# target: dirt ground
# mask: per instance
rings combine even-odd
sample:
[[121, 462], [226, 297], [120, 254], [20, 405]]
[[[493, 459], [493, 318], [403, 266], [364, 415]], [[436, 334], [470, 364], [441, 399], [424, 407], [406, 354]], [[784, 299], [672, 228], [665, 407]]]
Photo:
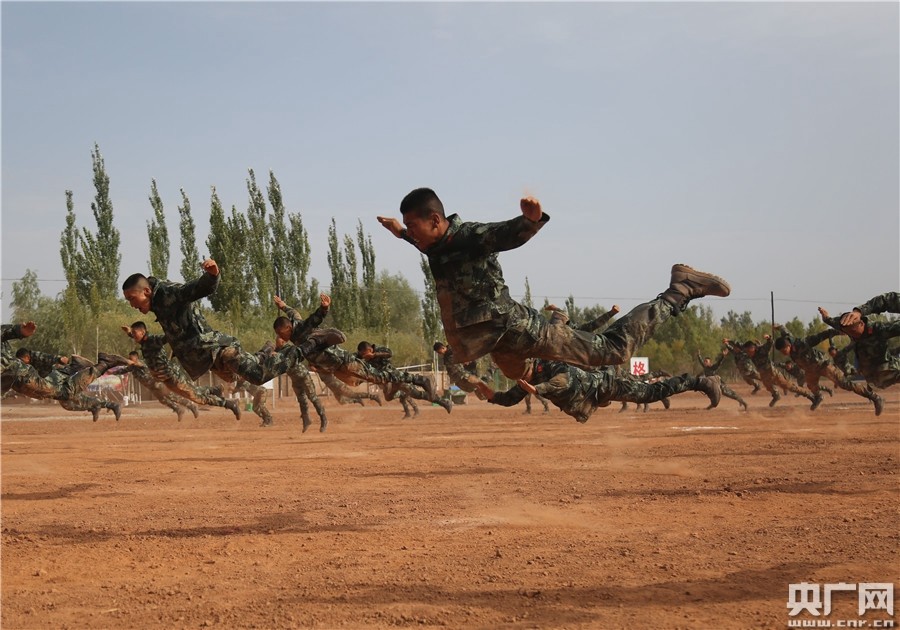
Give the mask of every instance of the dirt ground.
[[[399, 405], [329, 406], [329, 431], [301, 433], [296, 403], [284, 397], [275, 403], [275, 427], [261, 429], [251, 412], [237, 423], [225, 409], [210, 409], [182, 422], [156, 402], [126, 408], [119, 423], [107, 414], [98, 421], [43, 404], [3, 406], [2, 425], [2, 623], [3, 629], [396, 627], [505, 628], [786, 628], [790, 619], [813, 619], [807, 611], [788, 617], [789, 583], [897, 583], [900, 570], [898, 499], [900, 388], [886, 391], [887, 407], [878, 419], [867, 401], [840, 391], [813, 414], [804, 400], [786, 396], [770, 410], [767, 396], [752, 396], [747, 414], [725, 398], [717, 410], [704, 411], [705, 399], [693, 392], [676, 397], [669, 412], [656, 405], [648, 413], [602, 408], [584, 426], [558, 411], [523, 416], [524, 407], [500, 408], [470, 398], [448, 415], [438, 407], [424, 407], [416, 420], [403, 420]], [[836, 592], [830, 619], [859, 620], [856, 593]], [[895, 620], [882, 610], [863, 615], [869, 626]]]

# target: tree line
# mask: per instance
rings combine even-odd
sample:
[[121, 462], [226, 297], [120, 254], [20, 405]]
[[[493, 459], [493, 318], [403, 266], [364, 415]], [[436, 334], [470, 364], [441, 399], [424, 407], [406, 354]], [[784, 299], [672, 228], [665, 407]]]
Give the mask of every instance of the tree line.
[[[281, 188], [273, 170], [262, 189], [252, 168], [246, 180], [248, 203], [243, 212], [234, 205], [226, 212], [213, 185], [209, 194], [209, 233], [201, 254], [196, 237], [196, 225], [189, 195], [181, 188], [181, 202], [177, 207], [181, 259], [180, 278], [169, 277], [171, 244], [164, 207], [154, 178], [149, 188], [150, 217], [146, 223], [149, 254], [147, 265], [150, 275], [166, 280], [187, 281], [199, 276], [201, 256], [208, 254], [227, 272], [217, 290], [202, 307], [212, 326], [237, 336], [248, 351], [253, 351], [272, 338], [273, 298], [276, 294], [305, 314], [317, 308], [321, 289], [319, 280], [309, 275], [313, 252], [301, 213], [285, 209]], [[36, 274], [30, 270], [12, 288], [13, 321], [37, 321], [38, 331], [28, 344], [38, 350], [94, 356], [98, 350], [120, 352], [131, 350], [131, 343], [118, 328], [141, 316], [124, 302], [119, 289], [120, 261], [120, 235], [115, 226], [109, 176], [99, 148], [95, 143], [91, 153], [95, 196], [90, 205], [95, 227], [78, 227], [72, 190], [65, 191], [65, 222], [60, 238], [60, 256], [67, 287], [54, 298], [41, 295]], [[432, 342], [443, 338], [434, 284], [425, 256], [420, 256], [420, 267], [425, 279], [425, 291], [420, 296], [403, 276], [378, 270], [371, 238], [359, 220], [352, 234], [341, 234], [333, 217], [328, 230], [326, 258], [330, 272], [329, 290], [334, 306], [325, 324], [345, 331], [351, 351], [363, 339], [393, 348], [398, 366], [433, 362]], [[652, 358], [652, 366], [675, 373], [697, 371], [696, 351], [712, 357], [720, 350], [722, 338], [758, 339], [771, 330], [771, 322], [754, 322], [750, 313], [730, 313], [716, 322], [709, 307], [693, 304], [684, 313], [667, 321], [640, 353]], [[607, 311], [602, 305], [578, 307], [571, 295], [564, 304], [572, 321], [588, 321]], [[806, 325], [796, 318], [786, 324], [794, 335], [812, 334], [824, 326], [819, 319]], [[530, 287], [526, 277], [523, 304], [534, 307]], [[482, 358], [479, 368], [488, 369], [490, 358]]]

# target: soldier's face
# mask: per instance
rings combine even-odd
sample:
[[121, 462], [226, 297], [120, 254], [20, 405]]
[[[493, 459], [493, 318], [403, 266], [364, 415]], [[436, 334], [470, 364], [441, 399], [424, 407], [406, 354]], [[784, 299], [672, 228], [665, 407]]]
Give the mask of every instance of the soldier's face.
[[850, 337], [853, 339], [859, 339], [865, 331], [865, 323], [861, 320], [850, 326], [842, 326], [842, 331], [846, 333]]
[[148, 313], [150, 309], [150, 300], [152, 292], [151, 288], [148, 285], [143, 287], [136, 287], [124, 291], [124, 297], [132, 307], [144, 314]]
[[787, 356], [790, 354], [790, 350], [791, 350], [790, 346], [785, 346], [779, 350], [783, 355]]
[[275, 330], [277, 336], [284, 342], [289, 341], [291, 337], [292, 328], [289, 326], [285, 326]]
[[415, 242], [419, 249], [424, 250], [440, 240], [445, 230], [440, 216], [435, 213], [430, 213], [427, 217], [423, 217], [411, 212], [403, 215], [403, 222], [407, 230], [408, 234]]

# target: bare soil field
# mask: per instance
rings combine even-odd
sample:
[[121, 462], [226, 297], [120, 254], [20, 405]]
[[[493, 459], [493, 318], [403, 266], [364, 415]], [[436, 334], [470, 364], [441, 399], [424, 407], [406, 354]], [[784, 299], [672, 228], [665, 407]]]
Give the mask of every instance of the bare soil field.
[[[557, 410], [523, 416], [524, 406], [508, 409], [470, 399], [448, 415], [438, 407], [423, 407], [419, 418], [403, 420], [399, 404], [329, 407], [329, 431], [301, 433], [296, 402], [285, 397], [276, 401], [274, 427], [260, 429], [258, 418], [247, 411], [239, 423], [224, 409], [208, 409], [179, 423], [172, 412], [155, 403], [125, 408], [120, 423], [104, 413], [98, 421], [45, 404], [5, 405], [2, 410], [2, 621], [3, 629], [327, 628], [787, 628], [791, 619], [816, 619], [805, 612], [789, 618], [788, 591], [791, 583], [897, 583], [900, 566], [898, 499], [900, 388], [886, 391], [886, 411], [876, 419], [870, 403], [840, 390], [813, 413], [805, 400], [787, 396], [770, 409], [767, 396], [738, 389], [751, 405], [745, 414], [729, 399], [707, 412], [703, 396], [690, 393], [673, 398], [672, 409], [619, 413], [616, 405], [600, 410], [583, 426]], [[833, 597], [831, 619], [897, 622], [883, 610], [858, 614], [856, 593], [840, 592]]]

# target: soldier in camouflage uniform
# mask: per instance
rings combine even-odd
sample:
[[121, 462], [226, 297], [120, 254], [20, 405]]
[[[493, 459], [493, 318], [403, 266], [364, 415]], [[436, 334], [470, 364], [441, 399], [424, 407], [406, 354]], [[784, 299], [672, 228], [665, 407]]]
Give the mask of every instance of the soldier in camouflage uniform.
[[831, 318], [826, 310], [819, 306], [819, 311], [824, 322], [850, 337], [853, 342], [853, 350], [857, 359], [858, 371], [872, 386], [886, 388], [900, 382], [900, 357], [889, 346], [890, 340], [900, 336], [900, 319], [886, 322], [868, 322], [868, 316], [864, 315], [857, 319], [849, 319], [852, 323], [846, 325], [841, 323], [844, 319], [845, 313], [841, 317]]
[[840, 318], [840, 326], [849, 326], [857, 323], [863, 318], [873, 314], [888, 313], [892, 313], [896, 314], [900, 313], [900, 293], [896, 292], [887, 292], [871, 299], [862, 305], [855, 307], [852, 311], [842, 314]]
[[761, 379], [758, 371], [749, 355], [737, 344], [732, 343], [727, 340], [723, 340], [724, 349], [730, 353], [734, 361], [735, 367], [745, 383], [753, 387], [750, 395], [754, 395], [762, 388]]
[[[32, 366], [41, 378], [48, 378], [55, 369], [62, 374], [72, 375], [83, 369], [91, 367], [91, 363], [82, 357], [54, 355], [22, 347], [17, 350], [15, 357], [24, 363]], [[105, 409], [113, 412], [117, 421], [121, 418], [121, 406], [117, 403], [103, 400], [87, 394], [82, 391], [74, 394], [67, 399], [58, 400], [61, 407], [67, 410], [76, 412], [83, 411], [91, 411], [93, 422], [99, 421], [100, 410]]]
[[145, 364], [155, 380], [162, 384], [175, 394], [194, 403], [225, 408], [232, 412], [239, 421], [242, 414], [236, 400], [225, 400], [219, 387], [197, 386], [186, 373], [179, 363], [170, 359], [165, 349], [167, 341], [164, 335], [149, 335], [144, 321], [137, 321], [129, 326], [121, 326], [122, 330], [138, 344]]
[[121, 356], [98, 352], [98, 363], [70, 374], [54, 369], [44, 378], [33, 367], [16, 358], [10, 344], [11, 340], [28, 338], [36, 331], [36, 323], [26, 322], [22, 324], [2, 325], [0, 336], [0, 367], [2, 371], [0, 378], [0, 389], [3, 393], [12, 390], [29, 397], [39, 399], [51, 399], [70, 403], [74, 407], [78, 407], [78, 401], [85, 402], [79, 396], [87, 386], [111, 367], [127, 364], [127, 360]]
[[585, 367], [622, 364], [649, 339], [658, 325], [685, 309], [690, 300], [710, 295], [727, 296], [731, 289], [723, 279], [680, 264], [673, 266], [668, 288], [654, 300], [638, 306], [601, 333], [593, 334], [550, 323], [540, 312], [512, 300], [504, 281], [497, 253], [521, 246], [534, 236], [551, 218], [542, 212], [540, 201], [528, 196], [520, 201], [522, 215], [511, 220], [494, 223], [463, 222], [456, 214], [446, 217], [443, 206], [434, 191], [423, 187], [410, 192], [401, 203], [402, 223], [395, 218], [378, 217], [378, 221], [396, 237], [405, 239], [428, 257], [448, 344], [455, 350], [457, 361], [464, 363], [489, 353], [507, 378], [518, 379], [524, 374], [528, 357], [562, 361]]
[[[671, 374], [663, 370], [654, 370], [640, 375], [636, 375], [624, 369], [623, 366], [614, 366], [616, 378], [633, 379], [646, 383], [655, 383], [672, 377]], [[659, 400], [667, 411], [670, 407], [670, 399], [666, 397]], [[628, 407], [628, 401], [623, 400], [619, 412], [620, 413], [627, 411]], [[644, 413], [649, 412], [649, 402], [642, 403]], [[640, 410], [641, 404], [636, 404], [636, 408]]]
[[326, 335], [335, 342], [317, 352], [304, 353], [307, 361], [320, 374], [327, 372], [332, 374], [349, 385], [356, 386], [359, 382], [364, 381], [380, 385], [386, 383], [408, 383], [421, 387], [433, 398], [435, 394], [434, 383], [425, 376], [394, 370], [379, 370], [369, 363], [360, 360], [356, 354], [339, 347], [338, 345], [347, 339], [340, 330], [318, 328], [326, 315], [330, 306], [330, 297], [322, 293], [320, 307], [306, 320], [302, 319], [296, 310], [286, 305], [283, 300], [276, 296], [275, 305], [286, 314], [276, 319], [273, 326], [277, 337], [294, 344], [303, 343], [310, 335]]
[[434, 342], [433, 349], [435, 352], [443, 357], [444, 365], [451, 382], [465, 392], [470, 393], [475, 393], [479, 399], [485, 400], [479, 388], [479, 384], [482, 380], [471, 370], [467, 369], [465, 365], [456, 362], [451, 348], [440, 342]]
[[587, 371], [562, 362], [534, 359], [528, 367], [524, 378], [518, 380], [516, 386], [505, 392], [495, 392], [485, 383], [480, 386], [485, 396], [491, 403], [506, 406], [518, 404], [528, 393], [540, 393], [566, 413], [582, 423], [587, 421], [597, 407], [608, 406], [612, 400], [640, 403], [655, 402], [679, 393], [690, 391], [702, 392], [709, 397], [711, 408], [718, 404], [721, 394], [717, 377], [697, 377], [686, 374], [650, 383], [633, 378], [622, 378], [617, 376], [615, 367], [609, 367]]
[[238, 376], [233, 383], [232, 395], [246, 391], [252, 400], [252, 410], [261, 420], [260, 426], [265, 427], [273, 426], [274, 422], [272, 415], [266, 404], [268, 397], [268, 390], [263, 386], [255, 385]]
[[199, 416], [199, 410], [196, 404], [185, 398], [168, 392], [166, 386], [155, 378], [150, 370], [141, 360], [138, 352], [133, 351], [128, 354], [130, 365], [120, 368], [117, 373], [122, 374], [130, 373], [140, 383], [162, 404], [169, 408], [177, 414], [178, 421], [182, 420], [185, 408], [190, 410], [196, 420]]
[[[421, 390], [406, 382], [399, 381], [379, 384], [383, 390], [385, 400], [389, 401], [397, 397], [402, 401], [406, 418], [409, 414], [409, 410], [406, 404], [403, 404], [404, 398], [425, 400], [437, 404], [450, 413], [452, 406], [452, 401]], [[361, 341], [358, 345], [356, 355], [359, 359], [383, 373], [400, 375], [405, 372], [394, 367], [391, 362], [392, 352], [387, 346], [376, 346], [366, 341]]]
[[214, 293], [220, 280], [218, 264], [212, 259], [205, 259], [201, 265], [204, 272], [198, 279], [182, 284], [169, 282], [137, 274], [130, 276], [123, 285], [124, 296], [131, 306], [143, 313], [154, 312], [175, 357], [193, 380], [210, 371], [229, 383], [239, 376], [256, 385], [261, 385], [283, 373], [306, 354], [336, 342], [329, 340], [327, 334], [308, 339], [302, 344], [291, 345], [262, 359], [243, 350], [237, 339], [212, 329], [199, 309], [198, 301]]
[[[723, 349], [715, 362], [709, 357], [703, 358], [699, 350], [697, 352], [697, 358], [699, 362], [704, 376], [712, 376], [717, 375], [721, 365], [728, 353], [728, 349]], [[726, 397], [737, 401], [742, 408], [746, 411], [749, 407], [741, 396], [732, 390], [720, 376], [720, 380], [722, 395]]]
[[775, 342], [775, 349], [787, 356], [804, 371], [806, 385], [820, 401], [822, 397], [819, 391], [819, 378], [827, 378], [839, 387], [852, 392], [871, 401], [875, 408], [875, 416], [880, 415], [883, 409], [884, 402], [882, 398], [864, 385], [850, 379], [835, 365], [830, 356], [816, 347], [825, 340], [840, 334], [837, 330], [827, 329], [819, 333], [802, 338], [794, 337], [786, 328], [781, 326], [781, 335]]
[[[765, 341], [761, 346], [753, 341], [747, 341], [740, 345], [743, 351], [749, 356], [758, 372], [764, 386], [773, 397], [768, 406], [773, 407], [780, 399], [781, 395], [778, 391], [778, 387], [806, 398], [812, 402], [811, 410], [815, 410], [821, 402], [821, 398], [817, 398], [811, 391], [798, 385], [781, 369], [776, 366], [772, 360], [771, 353], [774, 341], [770, 335], [764, 335]], [[726, 344], [730, 344], [730, 340], [725, 340]]]
[[376, 401], [380, 407], [382, 405], [381, 397], [377, 394], [368, 392], [364, 393], [359, 392], [352, 389], [345, 383], [339, 379], [332, 373], [324, 369], [319, 369], [316, 364], [309, 362], [309, 368], [311, 372], [316, 372], [323, 385], [335, 395], [335, 398], [339, 404], [358, 404], [365, 407], [364, 402], [366, 399]]

